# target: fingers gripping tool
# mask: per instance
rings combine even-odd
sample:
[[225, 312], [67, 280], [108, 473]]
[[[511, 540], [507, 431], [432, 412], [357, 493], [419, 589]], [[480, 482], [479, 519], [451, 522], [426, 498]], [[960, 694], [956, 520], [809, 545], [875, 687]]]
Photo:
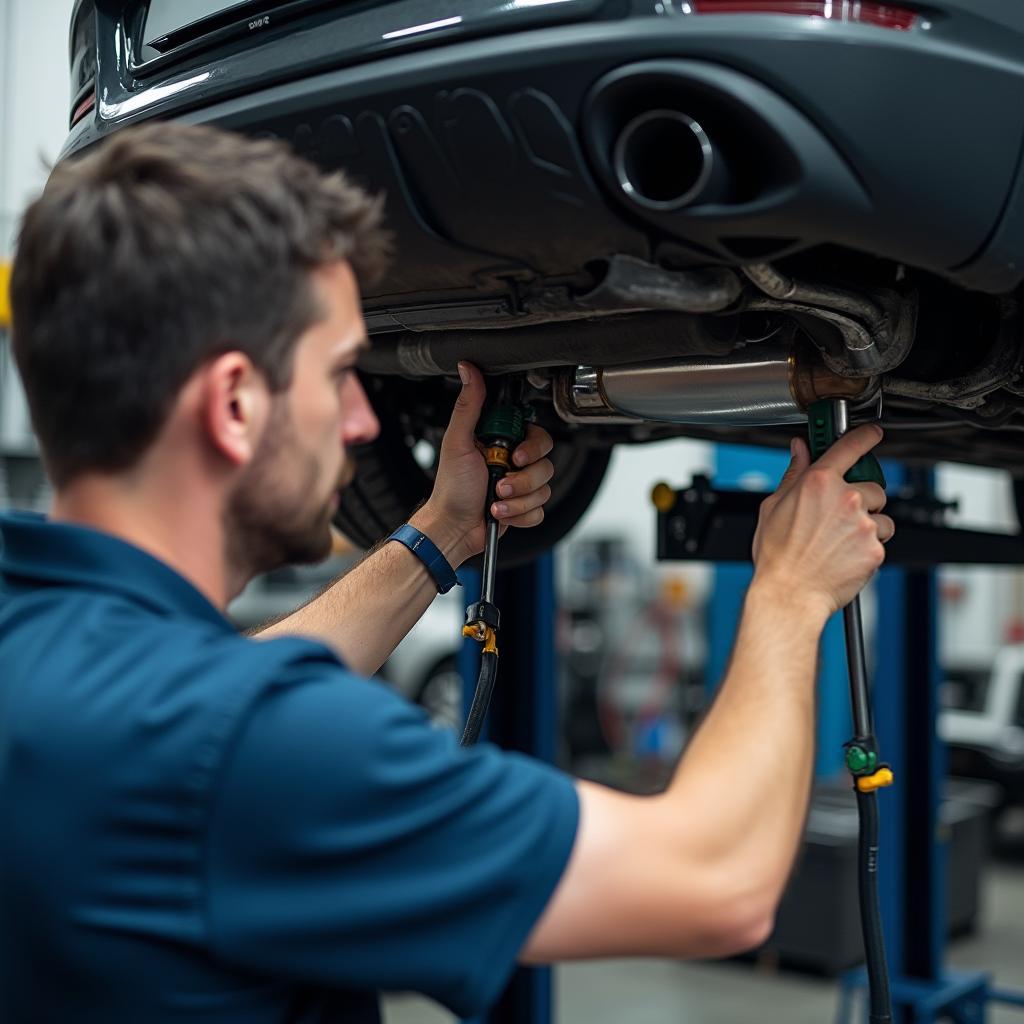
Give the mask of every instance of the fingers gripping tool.
[[479, 677], [461, 743], [465, 747], [477, 742], [488, 709], [496, 676], [498, 655], [497, 634], [500, 627], [500, 612], [494, 603], [494, 595], [499, 537], [499, 524], [490, 511], [497, 498], [497, 486], [509, 471], [513, 450], [525, 439], [527, 426], [533, 420], [533, 409], [522, 401], [521, 390], [517, 395], [511, 382], [505, 380], [494, 403], [485, 411], [475, 433], [488, 468], [488, 483], [484, 512], [486, 530], [480, 599], [467, 607], [463, 636], [483, 643]]

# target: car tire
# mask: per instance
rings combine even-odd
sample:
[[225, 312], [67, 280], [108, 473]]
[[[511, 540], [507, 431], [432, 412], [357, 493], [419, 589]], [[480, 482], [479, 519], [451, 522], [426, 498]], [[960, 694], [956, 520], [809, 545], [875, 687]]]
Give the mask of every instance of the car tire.
[[[429, 495], [432, 487], [432, 474], [418, 462], [413, 453], [416, 440], [393, 412], [389, 414], [387, 399], [370, 391], [371, 400], [377, 410], [381, 426], [379, 437], [358, 449], [356, 476], [342, 492], [334, 521], [339, 530], [358, 547], [368, 549], [404, 522]], [[603, 481], [612, 449], [587, 447], [572, 440], [557, 440], [551, 457], [555, 467], [551, 496], [545, 507], [545, 519], [538, 526], [527, 529], [511, 529], [503, 536], [499, 551], [499, 566], [509, 568], [528, 563], [555, 544], [567, 534], [586, 511]]]
[[442, 659], [428, 672], [414, 695], [415, 702], [424, 709], [435, 727], [449, 728], [459, 734], [463, 729], [465, 717], [463, 703], [463, 681], [458, 668], [457, 660], [453, 655]]

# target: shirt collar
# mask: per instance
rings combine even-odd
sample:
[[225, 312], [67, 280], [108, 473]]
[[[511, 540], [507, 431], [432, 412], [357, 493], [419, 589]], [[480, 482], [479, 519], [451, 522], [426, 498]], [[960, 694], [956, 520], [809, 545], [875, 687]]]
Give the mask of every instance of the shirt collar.
[[233, 632], [234, 626], [192, 583], [157, 558], [118, 537], [81, 525], [50, 521], [38, 513], [9, 511], [0, 514], [0, 574], [43, 583], [67, 584], [119, 593], [158, 611], [204, 619]]

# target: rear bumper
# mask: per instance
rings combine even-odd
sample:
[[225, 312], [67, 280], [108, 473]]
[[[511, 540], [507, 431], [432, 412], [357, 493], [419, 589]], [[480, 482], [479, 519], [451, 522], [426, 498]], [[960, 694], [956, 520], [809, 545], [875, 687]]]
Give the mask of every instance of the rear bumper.
[[[386, 191], [401, 260], [384, 288], [388, 294], [434, 294], [462, 287], [492, 270], [557, 278], [613, 251], [649, 257], [667, 245], [698, 262], [736, 263], [779, 256], [821, 244], [837, 245], [935, 272], [966, 286], [994, 292], [1013, 290], [1024, 275], [1024, 189], [1020, 166], [1024, 128], [1024, 66], [934, 32], [903, 32], [775, 17], [650, 17], [549, 26], [481, 39], [460, 40], [279, 81], [284, 53], [267, 44], [256, 57], [191, 68], [150, 84], [124, 83], [124, 39], [101, 28], [99, 111], [71, 134], [65, 152], [77, 151], [119, 127], [153, 117], [171, 117], [280, 136], [325, 166], [343, 166], [369, 188]], [[640, 208], [617, 188], [610, 164], [620, 101], [631, 111], [664, 104], [666, 87], [676, 108], [702, 109], [708, 128], [746, 178], [742, 194], [667, 212]], [[635, 87], [602, 106], [598, 82], [628, 65], [635, 67]], [[657, 66], [678, 76], [673, 83], [643, 71]]]

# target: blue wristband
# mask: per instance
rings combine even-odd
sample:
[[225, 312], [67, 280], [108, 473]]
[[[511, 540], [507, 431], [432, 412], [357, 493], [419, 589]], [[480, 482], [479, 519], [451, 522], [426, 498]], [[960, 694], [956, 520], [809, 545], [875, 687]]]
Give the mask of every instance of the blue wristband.
[[404, 524], [398, 528], [388, 537], [386, 541], [397, 541], [406, 547], [421, 560], [433, 579], [440, 594], [445, 594], [460, 582], [454, 570], [445, 557], [427, 536], [410, 524]]

